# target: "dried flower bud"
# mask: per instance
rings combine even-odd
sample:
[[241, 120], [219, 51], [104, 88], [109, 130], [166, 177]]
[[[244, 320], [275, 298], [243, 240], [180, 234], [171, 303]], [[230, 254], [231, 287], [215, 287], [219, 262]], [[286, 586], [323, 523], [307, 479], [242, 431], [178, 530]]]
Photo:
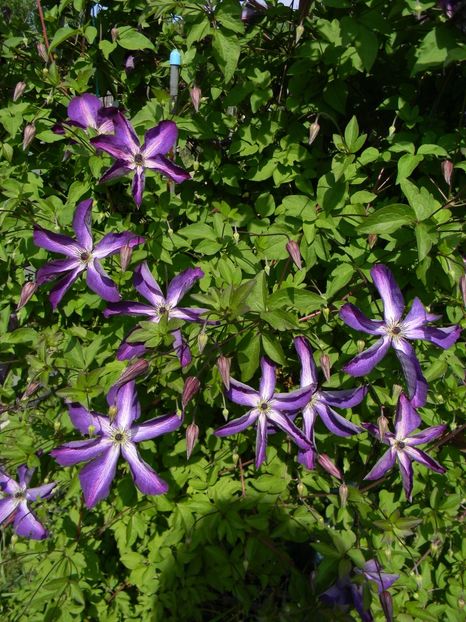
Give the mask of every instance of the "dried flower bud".
[[45, 45], [40, 42], [36, 44], [37, 51], [41, 59], [46, 63], [48, 62], [48, 54]]
[[15, 102], [22, 97], [26, 87], [26, 83], [22, 81], [19, 81], [16, 85], [14, 90], [13, 97], [13, 102]]
[[187, 459], [189, 459], [196, 444], [198, 438], [199, 432], [199, 427], [193, 422], [186, 428], [186, 443]]
[[304, 32], [304, 26], [301, 24], [299, 24], [296, 29], [296, 34], [295, 39], [296, 43], [298, 43]]
[[24, 130], [23, 135], [23, 150], [26, 150], [29, 146], [35, 137], [36, 131], [35, 125], [32, 122], [31, 124], [27, 124]]
[[331, 365], [329, 356], [326, 354], [322, 354], [320, 358], [320, 364], [323, 371], [325, 377], [328, 382], [330, 378], [330, 371]]
[[117, 381], [114, 385], [114, 388], [118, 388], [122, 386], [128, 382], [143, 374], [148, 370], [149, 366], [148, 362], [142, 359], [140, 359], [135, 362], [127, 367], [122, 373]]
[[111, 34], [112, 42], [116, 42], [119, 36], [119, 32], [117, 28], [115, 28], [115, 27], [111, 29]]
[[294, 263], [298, 269], [302, 269], [302, 261], [299, 246], [296, 241], [290, 240], [286, 245], [287, 252]]
[[217, 363], [218, 369], [220, 374], [224, 385], [228, 391], [230, 387], [230, 377], [231, 359], [230, 359], [222, 355], [217, 359]]
[[309, 129], [309, 133], [308, 144], [310, 145], [314, 142], [317, 137], [320, 130], [320, 126], [317, 120], [310, 125]]
[[201, 90], [198, 86], [194, 86], [190, 91], [191, 100], [193, 104], [195, 111], [198, 112], [201, 98]]
[[444, 160], [441, 164], [441, 169], [444, 179], [448, 186], [452, 185], [451, 184], [451, 179], [453, 171], [454, 166], [451, 160]]
[[372, 233], [368, 235], [368, 242], [369, 248], [373, 248], [378, 238], [377, 234]]
[[26, 388], [26, 389], [21, 397], [21, 401], [27, 399], [33, 395], [38, 389], [41, 386], [39, 382], [33, 381], [31, 382], [30, 382]]
[[182, 408], [184, 409], [194, 395], [198, 392], [200, 387], [200, 383], [198, 379], [193, 376], [189, 376], [191, 377], [186, 378], [183, 390], [182, 397]]
[[380, 439], [382, 441], [384, 441], [384, 439], [389, 427], [389, 423], [387, 418], [382, 414], [377, 420]]
[[26, 282], [21, 291], [20, 298], [15, 311], [18, 311], [27, 304], [27, 303], [36, 291], [38, 286], [36, 282], [32, 281]]
[[347, 503], [348, 495], [348, 488], [346, 484], [342, 483], [339, 488], [339, 494], [341, 506], [343, 508], [345, 508]]
[[328, 455], [323, 453], [319, 455], [317, 459], [322, 468], [328, 472], [331, 475], [341, 480], [343, 479], [340, 471], [329, 457]]
[[208, 340], [208, 336], [204, 330], [202, 330], [198, 335], [198, 347], [199, 353], [202, 353], [204, 350]]
[[122, 271], [126, 271], [130, 262], [132, 254], [132, 247], [131, 247], [127, 244], [125, 244], [120, 250], [120, 262]]
[[385, 614], [386, 622], [393, 622], [393, 606], [392, 599], [390, 594], [386, 589], [380, 593], [379, 599], [380, 597], [380, 601], [384, 614]]

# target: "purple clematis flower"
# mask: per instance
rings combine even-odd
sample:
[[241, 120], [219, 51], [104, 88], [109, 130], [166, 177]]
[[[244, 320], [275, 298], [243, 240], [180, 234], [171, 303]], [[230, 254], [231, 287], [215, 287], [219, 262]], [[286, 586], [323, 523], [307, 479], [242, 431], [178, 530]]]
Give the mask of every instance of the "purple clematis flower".
[[36, 501], [40, 499], [45, 499], [49, 497], [56, 485], [55, 482], [45, 484], [41, 486], [30, 488], [28, 486], [35, 469], [28, 469], [26, 465], [22, 465], [17, 469], [18, 477], [18, 482], [11, 478], [4, 472], [0, 470], [0, 488], [4, 496], [0, 501], [0, 523], [7, 523], [13, 521], [14, 530], [18, 535], [38, 540], [44, 539], [48, 536], [48, 532], [37, 519], [28, 506], [28, 502]]
[[100, 181], [102, 183], [134, 171], [132, 186], [132, 193], [137, 207], [141, 205], [145, 181], [144, 172], [146, 168], [159, 171], [167, 176], [176, 183], [180, 183], [190, 178], [189, 174], [183, 169], [164, 156], [174, 147], [177, 139], [178, 131], [175, 123], [171, 121], [163, 121], [146, 132], [142, 147], [132, 126], [119, 111], [112, 119], [115, 133], [113, 136], [98, 136], [91, 139], [91, 143], [97, 148], [107, 152], [117, 160], [112, 167], [105, 172]]
[[375, 582], [377, 586], [378, 594], [388, 590], [399, 578], [399, 574], [392, 574], [384, 572], [380, 564], [377, 560], [373, 559], [368, 561], [364, 564], [363, 569], [355, 568], [355, 573], [358, 574], [363, 575], [368, 581]]
[[[188, 322], [201, 322], [205, 321], [200, 317], [209, 310], [202, 308], [189, 308], [179, 307], [178, 303], [193, 286], [196, 281], [204, 276], [204, 272], [199, 268], [189, 268], [172, 279], [168, 286], [166, 296], [164, 296], [160, 287], [152, 275], [145, 261], [136, 267], [134, 275], [134, 286], [141, 295], [149, 301], [150, 305], [134, 302], [124, 301], [111, 304], [104, 310], [105, 317], [116, 315], [135, 315], [144, 316], [150, 321], [157, 323], [163, 318], [184, 320]], [[172, 331], [174, 349], [183, 367], [189, 364], [191, 360], [191, 354], [188, 346], [184, 340], [180, 330]], [[117, 355], [118, 360], [123, 360], [144, 354], [146, 349], [143, 343], [130, 343], [123, 341]]]
[[251, 408], [245, 415], [228, 423], [215, 431], [215, 435], [222, 437], [238, 433], [250, 426], [256, 424], [257, 431], [256, 440], [256, 468], [260, 467], [266, 456], [267, 436], [270, 431], [282, 430], [294, 441], [301, 450], [306, 451], [311, 447], [311, 443], [285, 413], [295, 412], [304, 407], [310, 400], [312, 393], [312, 387], [306, 387], [287, 393], [275, 393], [276, 375], [276, 366], [266, 357], [262, 357], [261, 362], [262, 375], [258, 391], [230, 377], [230, 386], [226, 393], [227, 397], [233, 402]]
[[37, 272], [37, 283], [40, 285], [57, 277], [62, 276], [51, 290], [50, 299], [53, 309], [55, 309], [68, 289], [81, 273], [85, 271], [88, 287], [106, 301], [117, 301], [121, 298], [115, 283], [109, 277], [100, 264], [101, 259], [117, 252], [124, 246], [132, 247], [144, 242], [144, 238], [127, 231], [120, 233], [111, 233], [106, 235], [94, 246], [91, 231], [91, 218], [92, 198], [78, 204], [73, 217], [73, 226], [76, 236], [76, 240], [70, 237], [50, 231], [35, 224], [33, 237], [35, 244], [50, 251], [66, 255], [66, 259], [53, 260], [43, 265]]
[[415, 434], [411, 434], [421, 424], [421, 419], [409, 400], [405, 395], [401, 393], [397, 405], [395, 423], [395, 434], [386, 431], [382, 439], [377, 425], [367, 423], [362, 426], [371, 434], [390, 447], [383, 455], [364, 479], [369, 480], [376, 480], [384, 476], [386, 472], [394, 466], [396, 461], [398, 461], [405, 493], [408, 500], [412, 501], [413, 474], [412, 463], [413, 459], [437, 473], [444, 473], [445, 469], [427, 454], [415, 446], [430, 442], [441, 435], [445, 430], [447, 426], [443, 425], [433, 426]]
[[444, 349], [451, 347], [459, 337], [462, 328], [456, 325], [444, 328], [426, 326], [429, 322], [438, 320], [441, 316], [428, 313], [418, 298], [414, 299], [411, 309], [402, 321], [402, 317], [405, 306], [402, 294], [391, 272], [386, 266], [380, 264], [371, 268], [371, 275], [383, 301], [384, 309], [384, 321], [368, 319], [358, 308], [351, 304], [345, 304], [340, 310], [340, 318], [351, 327], [369, 334], [381, 336], [379, 340], [372, 346], [358, 355], [343, 367], [345, 371], [354, 376], [362, 376], [369, 373], [384, 357], [392, 345], [402, 365], [412, 402], [415, 407], [424, 405], [428, 389], [428, 385], [414, 351], [408, 340], [415, 339], [427, 340]]
[[301, 363], [301, 376], [300, 381], [301, 387], [307, 387], [311, 389], [310, 401], [306, 404], [303, 410], [304, 435], [311, 443], [311, 447], [305, 450], [299, 450], [298, 461], [309, 469], [314, 469], [316, 455], [315, 451], [314, 428], [318, 415], [324, 424], [331, 433], [344, 437], [361, 432], [361, 428], [338, 414], [332, 407], [350, 408], [360, 403], [367, 393], [367, 388], [363, 387], [347, 390], [323, 390], [319, 388], [317, 372], [312, 353], [312, 349], [307, 339], [303, 337], [298, 337], [293, 341]]
[[63, 125], [71, 125], [85, 130], [91, 128], [101, 134], [112, 134], [114, 131], [114, 126], [112, 118], [118, 113], [117, 107], [105, 107], [97, 96], [86, 92], [85, 94], [74, 97], [69, 103], [67, 109], [68, 117], [64, 124], [58, 122], [53, 128], [53, 131], [58, 134], [64, 134], [64, 129]]
[[165, 493], [169, 486], [158, 475], [140, 456], [136, 447], [136, 443], [154, 438], [177, 429], [182, 424], [182, 418], [177, 413], [162, 415], [141, 424], [133, 423], [140, 417], [140, 407], [135, 390], [135, 382], [133, 380], [121, 385], [117, 382], [110, 390], [107, 396], [109, 416], [89, 411], [79, 404], [75, 403], [68, 404], [69, 414], [73, 424], [82, 434], [96, 434], [96, 436], [86, 440], [67, 443], [51, 451], [51, 454], [61, 466], [72, 466], [82, 462], [88, 462], [80, 471], [79, 476], [86, 506], [92, 508], [100, 501], [108, 496], [111, 483], [115, 476], [118, 459], [121, 453], [129, 465], [134, 483], [143, 494], [156, 495]]

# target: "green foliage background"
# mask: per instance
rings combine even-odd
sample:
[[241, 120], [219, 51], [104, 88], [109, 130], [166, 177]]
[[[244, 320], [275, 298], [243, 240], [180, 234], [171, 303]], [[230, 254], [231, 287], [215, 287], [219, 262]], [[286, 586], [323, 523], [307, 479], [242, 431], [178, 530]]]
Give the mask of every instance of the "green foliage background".
[[[240, 416], [244, 409], [225, 402], [215, 361], [220, 353], [232, 357], [232, 376], [255, 385], [260, 355], [267, 354], [280, 366], [282, 390], [298, 385], [299, 373], [292, 337], [303, 333], [311, 340], [317, 359], [327, 353], [332, 365], [331, 387], [357, 386], [340, 368], [364, 346], [360, 335], [344, 326], [337, 314], [344, 301], [356, 303], [372, 318], [382, 311], [368, 272], [375, 263], [385, 263], [394, 273], [409, 303], [417, 295], [448, 324], [465, 322], [459, 282], [463, 274], [466, 155], [464, 36], [433, 3], [410, 0], [324, 0], [311, 3], [305, 15], [276, 4], [245, 26], [237, 1], [115, 0], [93, 20], [87, 0], [43, 2], [50, 47], [48, 63], [36, 51], [43, 38], [34, 2], [17, 2], [0, 27], [1, 56], [0, 115], [0, 268], [1, 463], [12, 474], [20, 463], [38, 467], [37, 478], [59, 481], [59, 492], [36, 510], [52, 534], [43, 543], [16, 539], [8, 527], [2, 530], [0, 554], [0, 613], [6, 621], [149, 620], [273, 621], [359, 619], [322, 608], [317, 595], [352, 568], [375, 556], [387, 571], [401, 574], [392, 591], [396, 621], [459, 622], [464, 619], [464, 373], [464, 341], [446, 352], [420, 341], [415, 348], [431, 388], [421, 416], [425, 425], [446, 423], [452, 432], [433, 453], [447, 469], [445, 477], [415, 467], [414, 500], [405, 501], [397, 469], [378, 486], [361, 482], [383, 450], [365, 434], [341, 440], [317, 428], [318, 448], [333, 458], [343, 471], [350, 495], [344, 507], [338, 493], [339, 482], [321, 470], [305, 471], [296, 461], [296, 451], [280, 433], [271, 438], [266, 464], [257, 473], [253, 466], [254, 432], [219, 440], [211, 433], [228, 417]], [[201, 353], [197, 344], [201, 326], [184, 326], [194, 353], [192, 366], [182, 372], [163, 331], [143, 324], [139, 336], [157, 349], [150, 357], [150, 374], [138, 384], [144, 420], [176, 408], [186, 375], [199, 377], [203, 389], [187, 407], [183, 429], [142, 446], [144, 456], [171, 485], [168, 495], [154, 498], [140, 496], [123, 466], [107, 500], [90, 512], [83, 506], [76, 469], [60, 469], [46, 453], [63, 442], [76, 438], [63, 403], [67, 397], [104, 410], [106, 392], [125, 367], [115, 359], [116, 346], [136, 321], [130, 318], [103, 318], [104, 303], [78, 280], [56, 313], [51, 312], [46, 285], [16, 314], [15, 309], [22, 286], [50, 256], [32, 243], [32, 223], [69, 233], [76, 202], [94, 196], [93, 223], [96, 234], [129, 229], [146, 237], [146, 244], [134, 251], [130, 269], [121, 273], [118, 258], [106, 263], [125, 299], [133, 299], [132, 268], [145, 258], [162, 284], [187, 266], [200, 266], [205, 274], [191, 300], [210, 309], [220, 326], [206, 328], [208, 343]], [[164, 178], [149, 175], [142, 207], [136, 211], [127, 178], [102, 187], [96, 184], [111, 159], [94, 151], [80, 131], [73, 142], [52, 132], [74, 94], [109, 91], [125, 109], [140, 136], [162, 119], [174, 118], [180, 130], [177, 161], [192, 173], [192, 179], [170, 191]], [[404, 379], [392, 354], [370, 374], [371, 389], [365, 401], [350, 414], [351, 421], [377, 421], [382, 405], [391, 417]], [[175, 116], [168, 96], [169, 54], [174, 47], [182, 51], [181, 85]], [[202, 430], [191, 460], [186, 461], [185, 427], [194, 419]], [[299, 242], [303, 268], [294, 267], [285, 247], [288, 240]], [[376, 595], [366, 587], [375, 620], [385, 619]], [[27, 150], [22, 149], [24, 127], [32, 122], [36, 137]], [[196, 85], [203, 93], [198, 113], [194, 110], [189, 90]], [[12, 102], [13, 87], [21, 79], [28, 85], [21, 99]], [[454, 163], [451, 179], [446, 181], [441, 165], [446, 159]], [[22, 395], [30, 382], [41, 383], [34, 395]], [[124, 71], [127, 55], [134, 55], [135, 70]], [[308, 137], [318, 122], [320, 131], [311, 145]]]

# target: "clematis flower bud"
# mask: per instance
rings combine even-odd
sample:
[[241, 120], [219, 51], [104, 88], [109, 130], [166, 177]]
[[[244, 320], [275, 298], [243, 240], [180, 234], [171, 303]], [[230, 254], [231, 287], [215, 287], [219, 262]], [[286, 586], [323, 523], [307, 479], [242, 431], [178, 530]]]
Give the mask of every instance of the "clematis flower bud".
[[441, 169], [444, 179], [448, 186], [452, 185], [451, 184], [451, 178], [453, 171], [454, 166], [451, 160], [444, 160], [441, 164]]
[[198, 391], [200, 387], [200, 382], [195, 376], [191, 376], [186, 379], [183, 390], [182, 397], [182, 408], [184, 409], [189, 402]]
[[374, 234], [372, 233], [368, 235], [368, 242], [369, 248], [371, 248], [372, 249], [377, 241], [378, 237], [377, 234]]
[[21, 400], [24, 400], [32, 396], [37, 390], [40, 386], [40, 383], [35, 381], [31, 381], [33, 382], [30, 382], [26, 388], [26, 389], [21, 397]]
[[466, 306], [466, 275], [462, 275], [460, 279], [460, 287], [464, 305]]
[[187, 459], [189, 459], [196, 444], [198, 438], [199, 432], [199, 427], [193, 422], [186, 428], [186, 443]]
[[22, 97], [26, 87], [26, 83], [22, 81], [19, 81], [16, 85], [14, 90], [13, 97], [13, 101], [15, 102]]
[[40, 42], [36, 44], [37, 51], [41, 59], [46, 63], [48, 62], [48, 54], [45, 45]]
[[225, 406], [222, 411], [222, 415], [223, 415], [225, 420], [227, 420], [229, 415], [229, 412], [227, 408]]
[[341, 506], [342, 508], [346, 507], [348, 496], [348, 488], [346, 484], [342, 483], [339, 488], [339, 494]]
[[304, 26], [301, 24], [299, 24], [296, 29], [295, 38], [296, 43], [298, 43], [304, 32]]
[[307, 492], [306, 486], [300, 481], [297, 486], [297, 490], [299, 497], [305, 497]]
[[342, 480], [342, 475], [340, 471], [326, 453], [321, 453], [323, 454], [318, 455], [317, 459], [322, 468], [330, 474], [338, 479]]
[[217, 359], [217, 365], [223, 382], [226, 389], [229, 390], [230, 386], [230, 377], [231, 359], [230, 359], [222, 355]]
[[118, 388], [142, 374], [143, 374], [148, 370], [149, 366], [148, 362], [143, 359], [139, 359], [134, 363], [130, 365], [124, 370], [113, 387]]
[[382, 414], [377, 420], [380, 439], [383, 443], [383, 441], [387, 432], [389, 428], [389, 423], [387, 418]]
[[115, 27], [111, 29], [111, 34], [112, 42], [116, 42], [119, 36], [119, 32], [117, 28], [115, 28]]
[[298, 269], [302, 269], [302, 261], [299, 246], [296, 241], [291, 240], [286, 244], [286, 248], [289, 255]]
[[36, 282], [32, 281], [27, 281], [24, 285], [21, 291], [20, 299], [17, 305], [16, 310], [17, 311], [24, 307], [31, 298], [37, 289], [38, 286]]
[[190, 91], [191, 100], [193, 104], [195, 111], [198, 112], [201, 98], [201, 90], [198, 86], [194, 86]]
[[199, 353], [203, 352], [208, 340], [208, 336], [204, 330], [203, 330], [199, 333], [198, 338], [198, 345]]
[[127, 74], [134, 70], [135, 68], [134, 55], [130, 54], [126, 58], [124, 67]]
[[390, 594], [387, 590], [383, 590], [380, 594], [379, 599], [380, 597], [380, 602], [386, 618], [386, 622], [393, 622], [393, 607], [392, 598]]
[[328, 382], [330, 378], [330, 366], [331, 368], [330, 360], [329, 356], [326, 354], [322, 354], [320, 358], [320, 364], [323, 371], [325, 377]]
[[122, 246], [120, 250], [120, 262], [122, 271], [126, 271], [131, 259], [132, 253], [132, 247], [131, 247], [127, 244], [123, 246]]
[[24, 130], [23, 135], [23, 150], [26, 150], [29, 146], [35, 137], [36, 131], [35, 125], [32, 122], [31, 124], [27, 124]]
[[320, 130], [320, 126], [317, 120], [310, 125], [309, 129], [309, 133], [308, 144], [311, 145], [315, 140]]

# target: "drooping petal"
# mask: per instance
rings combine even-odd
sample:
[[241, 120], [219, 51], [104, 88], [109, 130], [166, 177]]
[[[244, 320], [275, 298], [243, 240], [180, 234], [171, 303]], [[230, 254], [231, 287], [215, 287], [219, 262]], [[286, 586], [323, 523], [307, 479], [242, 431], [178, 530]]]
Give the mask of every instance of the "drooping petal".
[[104, 183], [114, 179], [118, 178], [127, 174], [132, 170], [128, 164], [126, 160], [117, 159], [111, 167], [105, 171], [105, 173], [100, 177], [99, 183]]
[[384, 305], [384, 316], [386, 323], [398, 322], [403, 314], [405, 304], [401, 291], [393, 276], [392, 272], [384, 265], [378, 264], [371, 269], [371, 275], [375, 285], [378, 290]]
[[343, 390], [323, 390], [319, 392], [323, 402], [331, 406], [343, 408], [351, 408], [361, 403], [367, 393], [367, 387], [360, 387], [355, 389]]
[[81, 266], [84, 271], [84, 266], [78, 258], [69, 259], [63, 259], [53, 260], [44, 264], [38, 271], [36, 275], [36, 281], [38, 285], [42, 285], [44, 283], [54, 279], [59, 275], [65, 272], [73, 270]]
[[12, 478], [10, 478], [7, 474], [2, 472], [0, 482], [0, 490], [4, 493], [13, 496], [17, 492], [21, 491], [21, 486]]
[[145, 167], [156, 170], [170, 178], [174, 183], [180, 183], [189, 179], [191, 179], [189, 173], [179, 166], [175, 164], [167, 158], [161, 155], [158, 155], [145, 160]]
[[145, 135], [145, 141], [141, 150], [144, 158], [151, 158], [156, 155], [169, 153], [168, 152], [172, 149], [176, 142], [178, 134], [178, 130], [176, 124], [172, 121], [162, 121], [155, 127], [147, 131]]
[[92, 199], [88, 199], [79, 203], [74, 213], [72, 226], [75, 232], [78, 243], [87, 251], [92, 251], [93, 243], [91, 229], [91, 219]]
[[153, 305], [158, 306], [163, 304], [166, 302], [162, 292], [158, 284], [151, 273], [146, 262], [144, 262], [135, 267], [134, 278], [134, 285], [137, 291]]
[[371, 423], [361, 423], [362, 427], [366, 430], [373, 436], [377, 438], [380, 441], [386, 444], [390, 444], [389, 440], [395, 438], [394, 433], [386, 431], [382, 440], [380, 435], [380, 431], [378, 426]]
[[316, 456], [316, 452], [314, 448], [310, 448], [304, 451], [299, 449], [298, 454], [298, 462], [308, 469], [312, 471], [315, 467]]
[[255, 460], [255, 466], [257, 470], [266, 459], [267, 435], [267, 418], [263, 413], [258, 417], [256, 435]]
[[69, 119], [78, 125], [84, 128], [92, 128], [97, 129], [98, 112], [102, 105], [98, 97], [89, 93], [84, 94], [73, 98], [68, 105], [67, 111]]
[[49, 497], [56, 486], [56, 482], [52, 482], [50, 483], [41, 485], [41, 486], [30, 488], [26, 491], [26, 499], [29, 501], [36, 501], [40, 499], [44, 499]]
[[107, 395], [107, 399], [109, 406], [115, 405], [117, 409], [117, 413], [115, 417], [115, 427], [122, 429], [129, 430], [134, 420], [137, 419], [138, 413], [138, 398], [137, 398], [135, 381], [132, 380], [119, 387], [115, 393], [111, 389]]
[[396, 452], [394, 448], [389, 448], [381, 457], [370, 471], [364, 478], [364, 480], [374, 480], [382, 478], [395, 464]]
[[122, 302], [110, 303], [103, 312], [105, 317], [110, 317], [116, 315], [129, 315], [136, 316], [140, 315], [152, 317], [158, 320], [159, 318], [158, 314], [155, 308], [145, 304], [136, 302], [126, 301], [120, 301]]
[[318, 386], [318, 378], [317, 369], [314, 362], [312, 350], [310, 343], [306, 338], [300, 336], [294, 339], [294, 345], [301, 363], [300, 385], [303, 387], [310, 385]]
[[312, 397], [314, 390], [312, 385], [292, 391], [288, 393], [276, 393], [270, 402], [270, 405], [277, 410], [287, 412], [291, 412], [299, 410], [308, 404]]
[[121, 298], [116, 285], [106, 272], [102, 267], [98, 259], [90, 261], [87, 265], [87, 273], [86, 277], [87, 283], [90, 289], [100, 296], [103, 300], [111, 302], [117, 302]]
[[419, 298], [415, 297], [410, 310], [403, 321], [402, 324], [405, 334], [408, 336], [406, 332], [420, 327], [427, 323], [429, 321], [433, 321], [433, 319], [440, 319], [440, 316], [435, 316], [428, 314], [425, 308]]
[[267, 419], [272, 422], [276, 426], [287, 434], [300, 449], [307, 450], [312, 446], [311, 441], [307, 439], [301, 431], [288, 417], [278, 410], [272, 409], [267, 414]]
[[156, 472], [140, 457], [135, 445], [132, 442], [122, 446], [122, 454], [129, 464], [134, 482], [137, 487], [143, 494], [156, 495], [165, 493], [168, 489], [168, 484], [158, 476]]
[[111, 445], [111, 441], [107, 438], [103, 437], [97, 437], [95, 439], [69, 442], [49, 452], [61, 466], [73, 466], [81, 462], [86, 462], [99, 456], [108, 450]]
[[74, 403], [67, 403], [68, 413], [75, 428], [85, 435], [90, 434], [90, 427], [93, 426], [93, 432], [97, 434], [101, 433], [110, 434], [110, 426], [108, 420], [104, 417], [93, 412], [90, 412], [79, 403], [73, 402]]
[[18, 535], [29, 538], [39, 540], [46, 538], [48, 534], [47, 530], [42, 525], [28, 507], [26, 501], [22, 501], [18, 506], [15, 514], [14, 523], [14, 529]]
[[384, 336], [369, 348], [359, 354], [343, 367], [344, 371], [353, 376], [362, 376], [368, 374], [384, 357], [389, 349], [391, 340], [389, 336]]
[[414, 446], [431, 442], [432, 441], [440, 436], [446, 431], [447, 427], [446, 425], [439, 425], [437, 426], [432, 426], [415, 434], [408, 437], [404, 439], [405, 445]]
[[414, 429], [418, 428], [421, 422], [421, 418], [407, 397], [401, 392], [397, 405], [395, 421], [395, 426], [396, 438], [399, 440], [404, 440]]
[[384, 322], [377, 320], [371, 320], [355, 306], [351, 303], [347, 303], [340, 309], [339, 314], [340, 318], [349, 326], [354, 329], [373, 335], [379, 334], [380, 335], [384, 333]]
[[35, 470], [35, 468], [29, 468], [24, 464], [19, 466], [17, 470], [19, 486], [23, 487], [28, 485], [30, 481]]
[[254, 408], [241, 417], [231, 421], [226, 424], [215, 431], [214, 434], [217, 436], [222, 437], [240, 433], [248, 427], [254, 424], [259, 417], [260, 411]]
[[91, 138], [90, 143], [96, 148], [104, 151], [121, 162], [125, 162], [129, 164], [133, 161], [132, 151], [127, 145], [121, 142], [116, 135], [110, 135], [106, 134]]
[[445, 473], [446, 469], [440, 465], [437, 461], [430, 457], [428, 454], [421, 450], [411, 446], [406, 445], [403, 451], [412, 459], [415, 460], [431, 470], [432, 470], [438, 473]]
[[174, 307], [193, 286], [196, 281], [204, 276], [204, 272], [199, 268], [189, 268], [173, 278], [168, 287], [167, 292], [166, 301], [169, 305]]
[[244, 406], [255, 407], [259, 404], [260, 399], [258, 391], [252, 388], [247, 385], [232, 378], [230, 378], [230, 387], [225, 393], [229, 400], [233, 402]]
[[119, 347], [117, 351], [116, 358], [121, 361], [130, 359], [135, 357], [139, 357], [143, 355], [147, 350], [144, 343], [140, 342], [130, 343], [125, 340], [123, 340]]
[[428, 391], [428, 384], [422, 372], [420, 365], [413, 348], [404, 338], [399, 339], [394, 339], [392, 342], [396, 354], [401, 364], [408, 388], [409, 397], [414, 407], [422, 407], [425, 403]]
[[169, 318], [181, 319], [190, 322], [205, 322], [208, 324], [214, 324], [217, 322], [211, 321], [205, 321], [201, 316], [210, 310], [203, 308], [182, 308], [178, 307], [169, 310]]
[[15, 510], [18, 505], [18, 500], [13, 498], [9, 497], [8, 498], [0, 499], [0, 524], [1, 524], [10, 517]]
[[96, 245], [94, 249], [93, 256], [99, 258], [103, 258], [115, 253], [119, 252], [122, 247], [127, 246], [131, 248], [145, 242], [144, 238], [136, 235], [129, 231], [125, 231], [120, 233], [110, 233], [104, 236]]
[[183, 337], [180, 329], [171, 332], [173, 339], [173, 347], [182, 367], [188, 366], [192, 359], [191, 352], [187, 342]]
[[134, 130], [131, 124], [121, 112], [117, 112], [112, 118], [114, 124], [115, 138], [120, 144], [124, 145], [129, 152], [134, 155], [140, 152], [140, 144], [139, 139]]
[[461, 333], [461, 327], [457, 325], [446, 327], [433, 327], [427, 326], [411, 329], [405, 332], [407, 338], [412, 339], [420, 339], [428, 341], [444, 349], [450, 348], [458, 339]]
[[268, 402], [272, 397], [274, 393], [276, 381], [276, 367], [269, 358], [265, 356], [261, 358], [260, 366], [261, 364], [261, 376], [259, 390], [260, 399], [265, 402]]
[[400, 575], [396, 574], [390, 574], [382, 571], [381, 565], [374, 558], [365, 563], [362, 570], [357, 570], [355, 571], [365, 575], [368, 580], [373, 581], [377, 584], [379, 594], [383, 591], [388, 589], [399, 579]]
[[65, 276], [56, 283], [50, 291], [49, 298], [53, 309], [55, 310], [65, 294], [70, 287], [81, 273], [84, 271], [85, 267], [82, 263], [76, 267], [76, 268], [72, 270]]
[[410, 502], [412, 499], [413, 477], [413, 472], [411, 460], [404, 450], [396, 452], [402, 479], [402, 482], [406, 497]]
[[157, 417], [138, 425], [134, 425], [131, 429], [131, 440], [134, 442], [139, 442], [151, 439], [173, 431], [179, 428], [184, 420], [176, 412], [167, 414]]
[[136, 169], [132, 182], [132, 194], [137, 207], [139, 208], [142, 202], [143, 193], [145, 185], [145, 178], [144, 171], [142, 167], [138, 166]]
[[53, 232], [38, 225], [34, 225], [33, 238], [35, 245], [55, 253], [63, 254], [69, 257], [78, 258], [85, 250], [73, 239], [65, 235]]
[[85, 504], [89, 509], [95, 506], [101, 500], [108, 496], [111, 484], [116, 472], [116, 467], [120, 453], [120, 447], [112, 444], [99, 456], [94, 459], [82, 468], [79, 474], [80, 481], [84, 496]]
[[322, 421], [329, 431], [338, 436], [345, 437], [362, 432], [361, 428], [347, 420], [336, 412], [328, 405], [321, 403], [317, 403], [315, 407]]

